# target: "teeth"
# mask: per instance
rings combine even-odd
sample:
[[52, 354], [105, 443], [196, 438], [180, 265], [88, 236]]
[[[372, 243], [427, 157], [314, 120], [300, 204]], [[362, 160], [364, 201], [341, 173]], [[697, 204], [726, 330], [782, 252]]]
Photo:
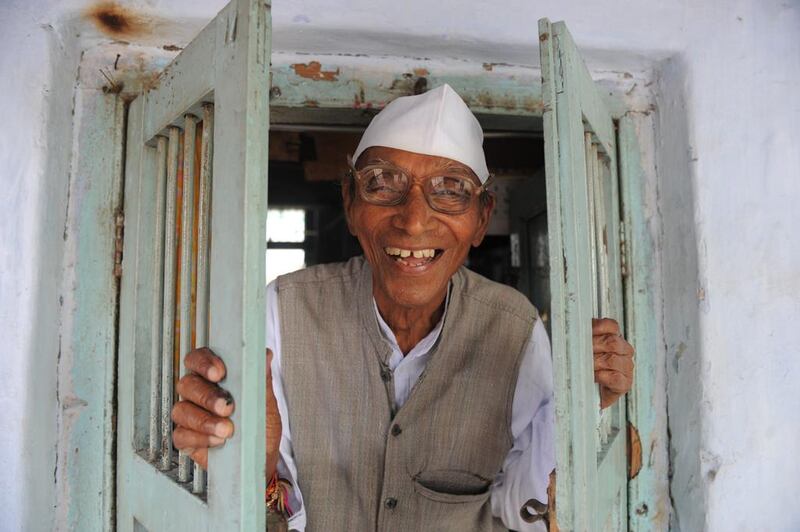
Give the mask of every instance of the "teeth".
[[415, 258], [431, 258], [435, 256], [435, 249], [410, 250], [393, 247], [386, 247], [385, 250], [386, 253], [391, 256], [398, 256], [402, 258], [407, 258], [411, 256]]

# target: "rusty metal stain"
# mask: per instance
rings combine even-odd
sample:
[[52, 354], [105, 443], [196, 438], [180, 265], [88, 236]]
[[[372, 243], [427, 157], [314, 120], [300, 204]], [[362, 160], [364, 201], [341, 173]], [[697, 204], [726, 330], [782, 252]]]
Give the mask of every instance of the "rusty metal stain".
[[112, 1], [101, 1], [86, 9], [83, 15], [89, 20], [103, 33], [116, 39], [136, 37], [151, 34], [153, 27], [153, 20], [150, 18]]
[[[100, 74], [104, 77], [108, 84], [102, 87], [103, 92], [107, 94], [118, 94], [122, 92], [124, 85], [123, 83], [118, 81], [113, 77], [111, 73], [106, 71], [102, 69], [99, 69]], [[119, 56], [115, 62], [115, 66], [116, 68]]]
[[420, 68], [422, 67], [413, 69], [413, 72], [415, 76], [422, 77], [427, 76], [431, 73], [425, 68]]
[[632, 423], [628, 422], [628, 438], [627, 451], [628, 473], [628, 479], [631, 480], [635, 478], [640, 472], [642, 465], [642, 446], [638, 430]]
[[372, 102], [366, 101], [365, 89], [363, 83], [360, 83], [360, 88], [358, 93], [354, 94], [353, 109], [369, 109], [373, 107]]
[[319, 103], [317, 100], [309, 99], [305, 99], [304, 102], [304, 106], [314, 108], [319, 107]]
[[338, 81], [339, 70], [338, 68], [334, 71], [326, 71], [322, 70], [321, 62], [316, 61], [312, 61], [306, 64], [300, 63], [292, 64], [291, 67], [298, 76], [318, 81]]
[[462, 96], [467, 105], [473, 107], [481, 107], [487, 109], [502, 109], [508, 111], [515, 111], [520, 110], [535, 113], [540, 112], [544, 109], [544, 104], [542, 100], [529, 96], [521, 96], [496, 94], [486, 91], [481, 91], [474, 95], [466, 95]]
[[548, 498], [548, 510], [547, 514], [548, 528], [548, 532], [560, 532], [557, 519], [557, 512], [556, 489], [557, 483], [556, 472], [552, 471], [550, 474], [549, 483], [547, 490]]
[[180, 46], [172, 44], [167, 44], [162, 46], [163, 49], [167, 51], [181, 51], [183, 48]]
[[485, 71], [493, 71], [494, 67], [515, 67], [515, 65], [511, 63], [505, 62], [486, 62], [482, 64]]

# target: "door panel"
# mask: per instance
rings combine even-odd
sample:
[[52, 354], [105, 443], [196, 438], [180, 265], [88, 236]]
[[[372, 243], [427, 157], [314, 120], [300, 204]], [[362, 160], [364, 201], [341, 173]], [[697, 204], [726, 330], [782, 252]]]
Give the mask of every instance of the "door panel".
[[[269, 108], [270, 6], [258, 0], [233, 0], [162, 73], [155, 87], [144, 92], [130, 104], [127, 137], [125, 208], [127, 218], [124, 248], [120, 319], [117, 502], [117, 527], [121, 530], [263, 530], [265, 525], [264, 490], [265, 433], [264, 274]], [[235, 436], [220, 449], [209, 453], [209, 475], [172, 449], [170, 410], [176, 398], [173, 386], [183, 371], [182, 357], [194, 347], [207, 345], [223, 358], [228, 369], [224, 386], [236, 397]]]
[[554, 363], [557, 422], [557, 493], [559, 526], [563, 530], [627, 530], [625, 403], [624, 398], [608, 409], [600, 411], [598, 390], [594, 382], [590, 323], [592, 317], [611, 317], [623, 324], [622, 293], [619, 245], [619, 215], [615, 134], [613, 120], [590, 76], [565, 25], [542, 19], [539, 24], [540, 46], [543, 85], [545, 152], [552, 305], [551, 325]]

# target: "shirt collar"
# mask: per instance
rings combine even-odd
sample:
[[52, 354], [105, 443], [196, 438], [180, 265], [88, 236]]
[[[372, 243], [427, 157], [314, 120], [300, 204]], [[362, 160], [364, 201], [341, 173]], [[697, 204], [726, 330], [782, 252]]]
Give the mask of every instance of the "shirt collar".
[[[428, 354], [436, 343], [442, 330], [450, 299], [450, 290], [452, 286], [452, 280], [448, 286], [445, 303], [445, 309], [440, 319], [434, 329], [412, 348], [404, 358], [408, 360]], [[383, 318], [378, 310], [376, 301], [373, 296], [373, 307], [382, 335], [389, 343], [393, 351], [402, 354], [399, 345], [393, 332]]]

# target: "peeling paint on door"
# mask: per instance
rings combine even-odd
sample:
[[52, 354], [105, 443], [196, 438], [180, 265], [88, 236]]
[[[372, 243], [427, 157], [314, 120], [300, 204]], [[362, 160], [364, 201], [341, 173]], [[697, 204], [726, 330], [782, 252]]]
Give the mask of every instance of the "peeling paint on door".
[[338, 79], [339, 69], [326, 71], [322, 70], [321, 62], [312, 61], [306, 64], [296, 63], [291, 65], [291, 67], [298, 76], [318, 81], [335, 81]]

